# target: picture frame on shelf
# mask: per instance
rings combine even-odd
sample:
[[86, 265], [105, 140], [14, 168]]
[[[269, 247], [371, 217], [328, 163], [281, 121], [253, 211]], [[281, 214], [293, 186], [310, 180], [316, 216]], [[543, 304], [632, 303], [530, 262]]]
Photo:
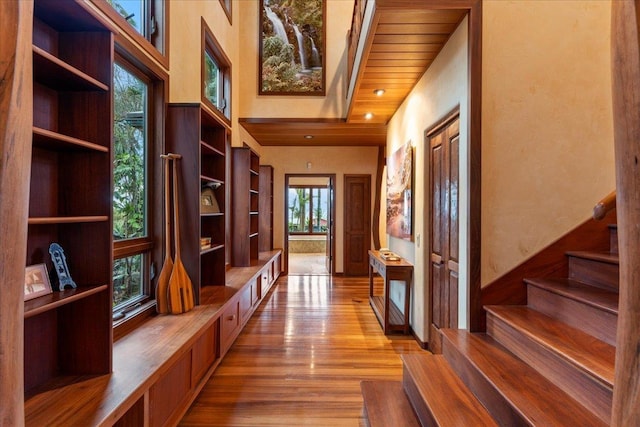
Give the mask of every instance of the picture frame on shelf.
[[201, 191], [201, 204], [200, 202], [201, 213], [206, 214], [216, 213], [220, 213], [220, 209], [213, 189], [209, 186], [204, 186]]
[[26, 267], [25, 272], [24, 295], [24, 299], [25, 301], [29, 300], [52, 293], [52, 288], [50, 282], [46, 266], [45, 263], [28, 266]]

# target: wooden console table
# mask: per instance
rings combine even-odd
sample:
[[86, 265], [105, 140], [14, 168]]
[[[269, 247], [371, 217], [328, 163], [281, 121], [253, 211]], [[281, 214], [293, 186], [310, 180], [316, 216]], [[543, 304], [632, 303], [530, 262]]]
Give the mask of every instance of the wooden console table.
[[[385, 334], [399, 331], [405, 334], [409, 334], [410, 326], [409, 321], [411, 286], [413, 274], [413, 265], [402, 259], [398, 261], [389, 261], [382, 258], [379, 251], [369, 250], [369, 296], [370, 304], [380, 323]], [[404, 315], [400, 310], [390, 299], [390, 280], [403, 281], [405, 285]], [[373, 276], [374, 278], [374, 268], [384, 280], [384, 288], [383, 295], [374, 295]]]

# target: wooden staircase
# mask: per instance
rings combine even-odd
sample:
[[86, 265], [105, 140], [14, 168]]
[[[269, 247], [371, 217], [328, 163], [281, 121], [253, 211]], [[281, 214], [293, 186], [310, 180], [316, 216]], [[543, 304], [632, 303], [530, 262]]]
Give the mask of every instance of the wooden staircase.
[[568, 277], [524, 279], [527, 290], [527, 305], [496, 305], [484, 307], [487, 317], [487, 333], [470, 333], [465, 330], [442, 329], [442, 354], [403, 355], [404, 372], [403, 380], [396, 383], [363, 382], [361, 386], [369, 426], [488, 426], [492, 425], [507, 426], [606, 426], [610, 424], [613, 392], [616, 333], [618, 310], [618, 261], [617, 228], [614, 224], [610, 229], [610, 252], [603, 253], [567, 251]]

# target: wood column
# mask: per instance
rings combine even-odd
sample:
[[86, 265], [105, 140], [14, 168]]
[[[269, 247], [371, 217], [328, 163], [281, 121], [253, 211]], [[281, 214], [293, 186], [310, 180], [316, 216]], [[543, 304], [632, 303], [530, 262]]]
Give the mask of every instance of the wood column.
[[625, 426], [636, 425], [640, 417], [640, 271], [637, 264], [640, 257], [640, 45], [639, 37], [640, 11], [640, 0], [612, 1], [612, 59], [614, 132], [615, 148], [617, 199], [618, 232], [620, 259], [620, 288], [615, 377], [612, 413], [612, 426]]
[[0, 425], [13, 426], [24, 426], [24, 335], [23, 331], [24, 321], [24, 271], [27, 248], [27, 217], [29, 213], [29, 178], [31, 162], [31, 142], [33, 115], [33, 93], [31, 36], [33, 23], [33, 1], [0, 1], [0, 26], [2, 33], [0, 40], [0, 234], [2, 241], [0, 248], [0, 322], [0, 417]]
[[24, 281], [31, 153], [32, 123], [32, 25], [33, 1], [0, 1], [0, 26], [2, 33], [0, 40], [0, 235], [2, 239], [0, 252], [0, 347], [0, 426], [24, 426], [23, 341]]

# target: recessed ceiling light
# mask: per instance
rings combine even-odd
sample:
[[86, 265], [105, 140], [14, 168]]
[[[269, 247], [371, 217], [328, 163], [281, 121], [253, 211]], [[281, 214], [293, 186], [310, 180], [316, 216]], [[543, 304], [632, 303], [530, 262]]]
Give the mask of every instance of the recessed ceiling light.
[[305, 135], [304, 138], [307, 139], [313, 139], [313, 135]]
[[375, 89], [373, 92], [374, 94], [378, 96], [382, 96], [385, 92], [385, 90], [383, 89]]
[[374, 115], [372, 114], [374, 113], [368, 112], [364, 115], [364, 117], [367, 121], [368, 120], [372, 119]]

